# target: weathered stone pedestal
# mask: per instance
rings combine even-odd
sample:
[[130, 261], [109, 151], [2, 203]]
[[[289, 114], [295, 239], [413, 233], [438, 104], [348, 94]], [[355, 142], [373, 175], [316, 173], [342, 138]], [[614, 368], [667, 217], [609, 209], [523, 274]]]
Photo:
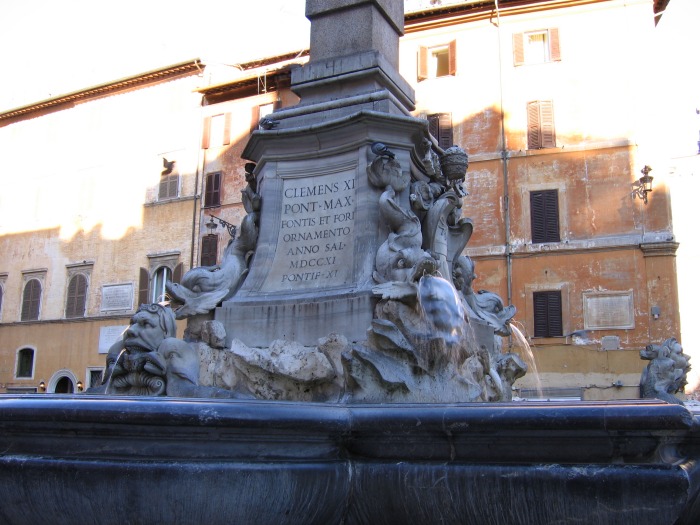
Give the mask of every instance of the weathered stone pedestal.
[[381, 190], [369, 184], [366, 168], [376, 156], [370, 150], [372, 143], [380, 140], [389, 145], [403, 166], [410, 167], [410, 152], [425, 131], [425, 122], [408, 117], [391, 116], [369, 111], [363, 111], [348, 117], [299, 129], [256, 132], [247, 147], [246, 156], [257, 160], [258, 189], [263, 203], [260, 219], [260, 234], [249, 274], [237, 294], [217, 309], [216, 318], [225, 325], [230, 338], [237, 338], [250, 346], [265, 346], [277, 339], [285, 339], [311, 345], [332, 332], [342, 333], [351, 341], [364, 340], [374, 315], [372, 289], [375, 284], [372, 278], [377, 250], [388, 234], [386, 226], [382, 224], [378, 203]]
[[33, 396], [3, 396], [0, 401], [0, 522], [8, 525], [34, 523], [121, 525], [125, 523], [229, 524], [234, 523], [321, 525], [344, 524], [567, 524], [695, 524], [700, 522], [700, 443], [697, 420], [682, 406], [657, 402], [398, 405], [345, 406], [329, 404], [87, 396]]

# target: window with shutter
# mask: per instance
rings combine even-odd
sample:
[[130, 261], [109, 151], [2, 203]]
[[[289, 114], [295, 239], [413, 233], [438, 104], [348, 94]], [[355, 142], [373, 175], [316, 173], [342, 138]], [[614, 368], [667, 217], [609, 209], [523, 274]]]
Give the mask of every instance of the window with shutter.
[[205, 184], [205, 190], [204, 207], [211, 207], [220, 206], [221, 202], [221, 172], [216, 172], [207, 174]]
[[17, 356], [15, 378], [29, 378], [33, 377], [34, 363], [34, 350], [30, 348], [23, 348], [17, 352]]
[[149, 303], [149, 271], [145, 268], [141, 267], [139, 271], [139, 278], [138, 301], [139, 305]]
[[27, 281], [24, 288], [21, 315], [21, 320], [23, 321], [38, 320], [39, 316], [41, 294], [42, 290], [41, 282], [37, 279], [31, 279]]
[[530, 192], [530, 211], [532, 243], [560, 242], [559, 221], [558, 196], [558, 190], [543, 190]]
[[179, 182], [179, 176], [176, 174], [162, 175], [159, 187], [159, 200], [165, 200], [175, 198], [178, 196]]
[[428, 115], [429, 132], [436, 138], [440, 147], [446, 149], [453, 145], [453, 130], [451, 113], [438, 113], [434, 114]]
[[202, 245], [200, 265], [203, 266], [213, 266], [217, 264], [218, 246], [218, 235], [214, 234], [204, 235], [202, 239]]
[[457, 67], [456, 50], [456, 41], [454, 40], [445, 45], [430, 47], [421, 46], [418, 51], [417, 62], [417, 81], [448, 76], [455, 76]]
[[539, 149], [556, 147], [556, 139], [554, 123], [553, 106], [552, 101], [532, 101], [527, 103], [527, 133], [528, 149]]
[[561, 291], [541, 291], [533, 293], [534, 333], [534, 337], [559, 337], [563, 336], [562, 310], [562, 304]]
[[166, 300], [167, 292], [165, 285], [169, 282], [172, 282], [172, 270], [168, 267], [164, 266], [157, 269], [153, 277], [153, 279], [150, 300], [151, 303], [158, 303]]
[[514, 65], [518, 66], [530, 64], [538, 64], [557, 61], [561, 60], [560, 44], [559, 39], [559, 32], [558, 28], [549, 28], [546, 29], [513, 34], [513, 57]]
[[65, 316], [67, 318], [72, 318], [83, 317], [85, 314], [86, 301], [87, 295], [87, 278], [81, 274], [76, 274], [70, 279], [67, 294]]

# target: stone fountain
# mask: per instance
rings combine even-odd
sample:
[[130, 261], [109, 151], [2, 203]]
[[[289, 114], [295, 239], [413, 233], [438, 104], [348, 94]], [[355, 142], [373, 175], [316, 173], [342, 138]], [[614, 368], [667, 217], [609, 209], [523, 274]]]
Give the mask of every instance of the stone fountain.
[[[193, 269], [169, 288], [173, 306], [141, 305], [124, 335], [109, 351], [104, 384], [82, 396], [5, 396], [0, 402], [0, 484], [4, 497], [0, 509], [2, 523], [70, 522], [121, 523], [499, 523], [696, 523], [700, 521], [699, 423], [684, 406], [656, 400], [619, 403], [511, 403], [513, 382], [527, 371], [524, 363], [500, 344], [516, 311], [493, 293], [473, 291], [474, 263], [462, 254], [475, 223], [465, 216], [469, 200], [463, 187], [469, 160], [460, 148], [439, 149], [423, 120], [411, 117], [413, 91], [397, 72], [398, 39], [403, 27], [403, 2], [396, 0], [306, 0], [311, 25], [310, 63], [292, 73], [292, 86], [301, 103], [265, 116], [246, 147], [245, 217], [239, 238], [232, 239], [220, 265]], [[188, 320], [185, 339], [175, 338], [175, 317]]]

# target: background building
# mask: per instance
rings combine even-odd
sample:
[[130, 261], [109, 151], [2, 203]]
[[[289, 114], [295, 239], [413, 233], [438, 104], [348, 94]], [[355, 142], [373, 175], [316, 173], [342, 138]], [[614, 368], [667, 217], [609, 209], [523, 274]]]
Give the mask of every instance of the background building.
[[[400, 47], [401, 74], [416, 89], [416, 116], [426, 118], [441, 145], [460, 144], [470, 155], [464, 215], [473, 218], [476, 230], [465, 252], [477, 261], [477, 288], [492, 290], [517, 307], [516, 326], [530, 344], [537, 370], [518, 383], [525, 396], [602, 398], [636, 397], [641, 368], [640, 347], [680, 334], [674, 236], [669, 195], [657, 171], [652, 194], [634, 193], [642, 169], [656, 158], [643, 109], [654, 102], [651, 86], [638, 81], [654, 41], [655, 23], [668, 2], [607, 0], [532, 2], [406, 2], [406, 32]], [[306, 62], [305, 50], [290, 49], [264, 57], [254, 55], [232, 68], [195, 59], [0, 113], [0, 144], [7, 153], [0, 158], [4, 189], [0, 202], [0, 290], [0, 390], [35, 389], [43, 382], [48, 391], [67, 390], [95, 381], [104, 363], [104, 352], [140, 301], [161, 299], [164, 280], [175, 279], [191, 267], [218, 262], [230, 236], [211, 215], [237, 226], [244, 214], [240, 191], [245, 186], [243, 148], [261, 116], [299, 101], [289, 88], [290, 69]], [[515, 337], [514, 350], [529, 354]]]

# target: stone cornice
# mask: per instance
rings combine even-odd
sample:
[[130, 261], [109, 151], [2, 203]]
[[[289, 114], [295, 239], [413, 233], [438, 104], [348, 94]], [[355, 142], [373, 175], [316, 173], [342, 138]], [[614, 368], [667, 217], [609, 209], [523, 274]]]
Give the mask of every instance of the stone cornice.
[[677, 242], [668, 241], [666, 242], [652, 242], [640, 244], [640, 247], [645, 257], [670, 256], [675, 256], [679, 245]]
[[35, 117], [49, 112], [72, 107], [79, 103], [144, 86], [199, 73], [203, 66], [198, 58], [161, 68], [137, 75], [98, 85], [9, 110], [0, 113], [0, 127], [4, 126], [17, 121]]

